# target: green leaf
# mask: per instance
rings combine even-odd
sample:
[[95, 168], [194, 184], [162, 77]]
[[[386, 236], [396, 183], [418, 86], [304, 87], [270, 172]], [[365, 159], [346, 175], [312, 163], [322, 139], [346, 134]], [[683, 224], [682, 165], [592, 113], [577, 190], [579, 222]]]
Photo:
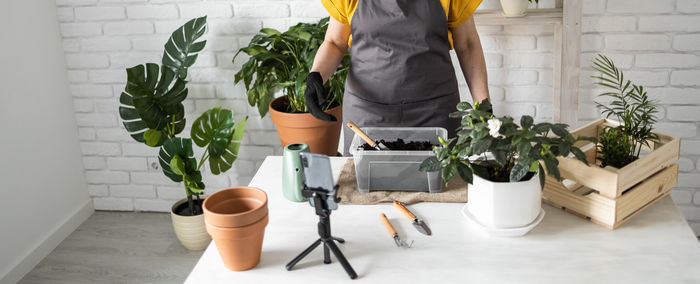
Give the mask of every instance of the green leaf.
[[162, 64], [175, 72], [179, 78], [184, 80], [187, 76], [187, 70], [195, 61], [198, 55], [194, 54], [203, 50], [206, 44], [206, 41], [195, 42], [206, 32], [206, 16], [203, 17], [192, 19], [177, 29], [173, 32], [165, 45], [165, 49], [162, 58]]
[[200, 147], [207, 147], [210, 157], [219, 157], [225, 150], [228, 144], [233, 129], [234, 123], [233, 114], [231, 110], [216, 107], [206, 111], [194, 121], [191, 132], [191, 137], [195, 144]]
[[142, 135], [145, 139], [145, 143], [149, 146], [154, 147], [156, 147], [161, 140], [162, 132], [158, 130], [153, 129], [149, 129]]
[[558, 160], [556, 159], [545, 158], [543, 160], [545, 164], [547, 170], [547, 174], [553, 176], [558, 180], [561, 181], [560, 173], [558, 169]]
[[473, 173], [470, 167], [464, 162], [460, 162], [457, 166], [457, 172], [461, 179], [470, 184], [473, 184]]
[[552, 131], [557, 135], [560, 137], [565, 137], [570, 134], [569, 133], [566, 129], [567, 126], [564, 124], [555, 124], [551, 126]]
[[186, 176], [195, 176], [199, 174], [197, 167], [197, 162], [193, 155], [192, 140], [187, 138], [173, 137], [165, 142], [161, 147], [159, 153], [159, 162], [164, 174], [175, 182], [179, 182], [183, 181], [183, 175], [174, 172], [170, 165], [171, 161], [175, 156], [179, 156], [184, 163], [184, 165]]
[[456, 109], [459, 111], [466, 111], [473, 108], [470, 103], [465, 101], [464, 101], [457, 103]]
[[589, 165], [585, 154], [577, 147], [571, 147], [570, 150], [575, 156], [576, 158], [582, 162], [587, 165]]
[[527, 155], [532, 147], [531, 143], [528, 141], [521, 141], [517, 146], [517, 152], [521, 155]]
[[560, 155], [564, 156], [568, 156], [571, 148], [571, 146], [568, 142], [564, 141], [561, 141], [558, 146]]
[[272, 36], [281, 34], [278, 30], [270, 28], [262, 28], [260, 31], [260, 32], [269, 36]]
[[427, 158], [419, 165], [419, 170], [423, 172], [427, 172], [436, 171], [441, 169], [441, 164], [439, 160], [435, 156], [431, 156]]
[[243, 120], [237, 123], [229, 139], [225, 149], [221, 155], [216, 157], [212, 156], [209, 157], [209, 161], [210, 169], [213, 174], [217, 175], [224, 172], [228, 171], [232, 166], [236, 159], [237, 159], [241, 143], [245, 129], [245, 125], [248, 117], [246, 116]]
[[475, 155], [481, 154], [488, 151], [489, 147], [490, 147], [493, 140], [489, 137], [482, 139], [475, 142], [472, 145], [473, 154], [477, 154]]
[[518, 163], [516, 163], [513, 167], [510, 172], [510, 182], [517, 182], [521, 180], [528, 172], [530, 167], [529, 165], [525, 165]]
[[185, 124], [183, 100], [187, 97], [187, 91], [184, 79], [176, 78], [175, 72], [168, 68], [160, 67], [152, 62], [144, 65], [139, 65], [126, 69], [127, 75], [127, 84], [120, 97], [120, 105], [119, 110], [120, 116], [127, 131], [136, 141], [146, 143], [144, 135], [149, 129], [158, 130], [168, 135], [160, 135], [160, 140], [156, 143], [151, 142], [150, 146], [160, 146], [172, 135], [180, 133], [184, 128]]
[[538, 166], [541, 164], [537, 161], [533, 161], [530, 165], [529, 170], [529, 172], [534, 172], [538, 170]]
[[522, 128], [524, 129], [528, 129], [532, 126], [534, 121], [532, 117], [527, 115], [525, 115], [521, 117], [521, 119], [520, 123]]
[[174, 155], [176, 156], [173, 156], [169, 164], [173, 173], [183, 176], [186, 175], [186, 166], [184, 161], [178, 155]]
[[442, 169], [441, 177], [442, 177], [443, 182], [447, 182], [446, 183], [452, 179], [455, 175], [457, 170], [457, 166], [454, 162], [450, 162], [447, 166]]
[[538, 163], [539, 169], [539, 173], [538, 173], [540, 184], [542, 189], [544, 189], [545, 183], [545, 172], [541, 164]]
[[497, 151], [493, 151], [493, 153], [495, 160], [499, 165], [504, 166], [506, 163], [507, 156], [507, 152], [506, 151], [502, 151], [498, 150]]

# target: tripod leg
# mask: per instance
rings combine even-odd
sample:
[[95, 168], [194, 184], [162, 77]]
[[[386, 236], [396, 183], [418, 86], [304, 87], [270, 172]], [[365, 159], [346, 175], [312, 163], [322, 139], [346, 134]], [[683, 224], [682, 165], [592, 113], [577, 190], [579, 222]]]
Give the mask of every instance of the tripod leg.
[[332, 241], [324, 242], [326, 246], [328, 246], [342, 266], [343, 267], [350, 278], [353, 279], [357, 278], [357, 274], [356, 273], [343, 254], [339, 249], [335, 243], [331, 240]]
[[318, 239], [306, 249], [286, 265], [286, 269], [291, 271], [293, 267], [301, 260], [317, 247], [323, 241], [320, 239]]
[[[323, 246], [324, 256], [324, 264], [330, 264], [331, 262], [329, 249], [327, 245], [325, 245]], [[324, 244], [326, 244], [329, 242], [333, 242], [329, 240], [330, 241], [324, 241]]]
[[345, 243], [345, 240], [341, 238], [337, 237], [332, 237], [332, 239], [342, 244], [343, 243]]

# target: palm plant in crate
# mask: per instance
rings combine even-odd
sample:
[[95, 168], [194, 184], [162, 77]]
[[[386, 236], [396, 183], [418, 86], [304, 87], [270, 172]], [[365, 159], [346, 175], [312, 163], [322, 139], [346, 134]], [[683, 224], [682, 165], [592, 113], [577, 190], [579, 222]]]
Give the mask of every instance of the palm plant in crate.
[[[326, 82], [324, 87], [327, 91], [325, 98], [320, 103], [322, 110], [334, 116], [339, 121], [331, 122], [319, 121], [311, 116], [307, 111], [304, 95], [306, 87], [306, 78], [310, 71], [316, 53], [323, 42], [328, 25], [328, 16], [316, 23], [299, 23], [282, 32], [269, 28], [264, 28], [252, 38], [248, 46], [241, 48], [233, 58], [234, 62], [242, 53], [248, 55], [248, 59], [235, 75], [235, 83], [243, 82], [247, 91], [248, 101], [251, 106], [256, 107], [261, 117], [265, 116], [269, 111], [278, 131], [283, 145], [300, 142], [308, 144], [312, 152], [317, 152], [332, 155], [336, 154], [342, 118], [341, 105], [344, 92], [344, 87], [349, 65], [349, 53], [345, 54], [336, 72]], [[284, 96], [275, 99], [273, 94], [280, 89]]]
[[[183, 103], [188, 93], [186, 77], [188, 70], [194, 63], [206, 44], [205, 40], [197, 41], [206, 32], [206, 16], [191, 20], [174, 31], [165, 45], [161, 65], [154, 63], [141, 64], [127, 69], [127, 84], [120, 97], [119, 113], [125, 128], [132, 138], [151, 147], [160, 147], [158, 158], [163, 174], [175, 182], [183, 182], [186, 198], [175, 203], [171, 212], [176, 233], [181, 242], [189, 249], [197, 250], [205, 248], [210, 241], [204, 227], [200, 195], [206, 189], [202, 179], [201, 168], [207, 162], [212, 173], [218, 175], [230, 169], [237, 157], [247, 117], [235, 125], [233, 111], [217, 107], [206, 111], [194, 121], [189, 138], [177, 137], [185, 128], [185, 109]], [[204, 150], [199, 162], [194, 156], [193, 143]], [[182, 218], [197, 218], [195, 222]], [[193, 226], [193, 228], [183, 228], [179, 230], [183, 226]]]
[[614, 116], [621, 124], [616, 127], [601, 129], [599, 145], [601, 166], [604, 167], [609, 165], [617, 168], [621, 168], [639, 158], [643, 146], [649, 147], [650, 142], [657, 142], [659, 138], [653, 131], [653, 125], [657, 121], [655, 115], [658, 111], [654, 102], [650, 100], [644, 87], [634, 84], [629, 80], [625, 80], [623, 72], [617, 68], [612, 60], [600, 53], [593, 63], [593, 68], [601, 73], [593, 78], [600, 80], [595, 84], [611, 89], [611, 91], [602, 93], [597, 97], [605, 97], [613, 99], [609, 105], [601, 102], [595, 102], [607, 119]]
[[495, 117], [491, 112], [491, 104], [486, 100], [473, 106], [467, 102], [460, 102], [457, 106], [457, 112], [451, 113], [451, 117], [462, 118], [457, 137], [446, 140], [440, 138], [441, 146], [432, 148], [435, 155], [425, 160], [419, 168], [423, 171], [441, 171], [443, 181], [447, 182], [456, 176], [471, 184], [468, 191], [468, 203], [462, 212], [487, 228], [521, 228], [520, 233], [524, 234], [541, 220], [541, 188], [544, 187], [545, 173], [561, 180], [557, 157], [572, 155], [582, 162], [587, 163], [584, 153], [574, 145], [577, 141], [593, 139], [586, 137], [575, 137], [568, 132], [566, 124], [542, 122], [536, 124], [531, 116], [522, 116], [518, 125], [511, 116]]

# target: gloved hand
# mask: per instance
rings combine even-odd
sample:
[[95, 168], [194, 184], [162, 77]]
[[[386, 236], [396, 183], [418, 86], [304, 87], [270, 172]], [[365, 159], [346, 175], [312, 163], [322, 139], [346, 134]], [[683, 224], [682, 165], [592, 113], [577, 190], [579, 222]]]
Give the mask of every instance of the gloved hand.
[[326, 92], [323, 86], [323, 80], [319, 72], [311, 72], [307, 77], [307, 83], [306, 90], [304, 94], [306, 106], [311, 114], [316, 118], [320, 120], [329, 121], [338, 121], [335, 117], [322, 111], [321, 106], [326, 104]]

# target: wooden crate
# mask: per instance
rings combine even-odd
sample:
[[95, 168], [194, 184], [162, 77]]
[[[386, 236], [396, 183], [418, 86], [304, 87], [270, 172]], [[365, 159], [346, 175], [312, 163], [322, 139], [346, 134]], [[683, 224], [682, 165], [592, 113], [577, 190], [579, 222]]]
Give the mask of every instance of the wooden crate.
[[[656, 133], [659, 137], [659, 141], [643, 149], [647, 153], [632, 163], [620, 169], [611, 167], [601, 168], [596, 161], [597, 149], [592, 143], [585, 141], [578, 142], [576, 146], [583, 149], [589, 163], [590, 167], [572, 157], [559, 158], [559, 169], [564, 180], [560, 182], [547, 175], [543, 196], [544, 201], [554, 206], [588, 219], [609, 229], [613, 229], [619, 226], [636, 214], [670, 193], [672, 187], [676, 185], [678, 176], [678, 167], [675, 163], [679, 159], [680, 149], [680, 139], [660, 133]], [[618, 122], [606, 119], [601, 119], [590, 123], [572, 132], [574, 136], [580, 135], [594, 137], [598, 137], [601, 128], [618, 126]]]

